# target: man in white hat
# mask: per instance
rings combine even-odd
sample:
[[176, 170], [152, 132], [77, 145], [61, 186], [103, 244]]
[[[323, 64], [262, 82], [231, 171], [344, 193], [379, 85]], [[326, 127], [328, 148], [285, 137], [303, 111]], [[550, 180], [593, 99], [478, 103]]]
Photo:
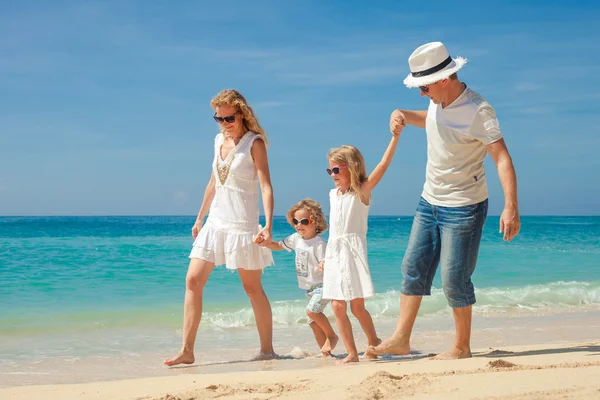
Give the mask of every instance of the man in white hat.
[[403, 279], [401, 292], [399, 321], [394, 334], [378, 346], [368, 348], [368, 353], [383, 354], [408, 354], [410, 350], [410, 336], [423, 295], [431, 295], [432, 280], [440, 263], [443, 291], [454, 314], [456, 330], [455, 342], [450, 350], [434, 357], [438, 359], [454, 359], [471, 357], [470, 347], [472, 306], [476, 300], [471, 277], [476, 265], [480, 241], [488, 207], [488, 197], [484, 167], [484, 159], [489, 152], [495, 162], [504, 193], [505, 205], [500, 220], [500, 231], [506, 241], [511, 241], [520, 231], [520, 219], [518, 211], [516, 174], [493, 108], [486, 100], [458, 79], [457, 73], [468, 61], [462, 57], [451, 58], [442, 43], [434, 42], [418, 47], [409, 58], [410, 73], [404, 82], [408, 88], [420, 88], [420, 95], [430, 97], [429, 109], [421, 111], [395, 110], [390, 117], [390, 127], [393, 132], [401, 132], [407, 123], [426, 129], [428, 158], [426, 170], [426, 180], [414, 220], [408, 245], [402, 264]]

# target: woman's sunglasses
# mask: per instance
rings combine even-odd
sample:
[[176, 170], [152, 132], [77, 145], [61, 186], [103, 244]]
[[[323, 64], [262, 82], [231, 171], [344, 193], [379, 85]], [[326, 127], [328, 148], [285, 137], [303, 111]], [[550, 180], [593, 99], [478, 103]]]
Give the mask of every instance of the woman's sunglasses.
[[299, 220], [295, 218], [293, 218], [292, 221], [294, 225], [296, 225], [301, 224], [306, 226], [310, 224], [310, 220], [306, 218]]
[[347, 168], [347, 166], [343, 165], [342, 165], [338, 167], [328, 168], [326, 170], [328, 175], [336, 175], [340, 173], [342, 168]]
[[213, 116], [213, 119], [218, 123], [226, 122], [229, 123], [233, 123], [235, 120], [236, 113], [230, 116], [220, 117], [216, 115], [216, 112]]

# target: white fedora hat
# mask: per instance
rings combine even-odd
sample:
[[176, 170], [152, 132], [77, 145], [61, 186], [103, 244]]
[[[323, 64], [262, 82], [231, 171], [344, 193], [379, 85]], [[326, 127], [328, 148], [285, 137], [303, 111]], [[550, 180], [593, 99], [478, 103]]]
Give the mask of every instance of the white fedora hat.
[[418, 47], [410, 56], [408, 61], [411, 73], [404, 79], [404, 84], [410, 88], [414, 88], [431, 84], [446, 78], [461, 69], [467, 63], [467, 59], [460, 57], [453, 59], [449, 55], [444, 45], [440, 42], [431, 42]]

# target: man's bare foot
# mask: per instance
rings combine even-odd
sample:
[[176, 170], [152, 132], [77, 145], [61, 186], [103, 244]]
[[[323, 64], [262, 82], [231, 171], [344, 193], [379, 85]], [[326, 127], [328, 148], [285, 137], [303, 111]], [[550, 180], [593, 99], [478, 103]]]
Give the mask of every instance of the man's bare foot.
[[338, 336], [334, 334], [331, 338], [327, 338], [324, 344], [321, 349], [321, 351], [324, 356], [327, 352], [330, 355], [331, 352], [336, 346], [339, 341], [339, 337]]
[[182, 350], [173, 358], [168, 360], [163, 361], [164, 365], [169, 366], [174, 366], [180, 364], [192, 364], [196, 361], [195, 360], [193, 352], [186, 352]]
[[357, 354], [353, 354], [355, 355], [349, 355], [345, 358], [342, 360], [337, 361], [336, 364], [340, 365], [345, 364], [357, 362], [359, 362], [359, 359]]
[[441, 353], [429, 358], [431, 360], [454, 360], [458, 359], [471, 358], [472, 356], [470, 349], [464, 350], [460, 349], [454, 346], [451, 350]]
[[261, 361], [277, 359], [280, 358], [274, 353], [266, 353], [260, 352], [259, 354], [252, 358], [251, 359], [250, 361]]
[[382, 342], [383, 341], [379, 338], [377, 338], [377, 344], [374, 346], [367, 346], [367, 348], [365, 351], [363, 358], [369, 360], [377, 360], [378, 358], [377, 354], [374, 353], [369, 351], [370, 348], [373, 348], [380, 345]]
[[376, 346], [368, 346], [367, 350], [364, 355], [370, 354], [368, 355], [386, 354], [405, 355], [409, 354], [410, 350], [410, 346], [408, 340], [396, 339], [392, 337], [392, 338], [387, 339], [378, 345]]

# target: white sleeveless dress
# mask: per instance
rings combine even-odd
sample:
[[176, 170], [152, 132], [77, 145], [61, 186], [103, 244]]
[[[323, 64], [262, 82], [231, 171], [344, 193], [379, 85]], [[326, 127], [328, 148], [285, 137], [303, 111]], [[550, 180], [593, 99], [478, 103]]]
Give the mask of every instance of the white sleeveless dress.
[[221, 157], [221, 147], [224, 141], [224, 135], [220, 133], [215, 137], [215, 157], [213, 163], [213, 173], [216, 181], [215, 186], [215, 196], [211, 204], [207, 220], [195, 240], [189, 257], [202, 259], [218, 265], [225, 265], [229, 269], [261, 270], [268, 266], [273, 264], [273, 257], [270, 249], [256, 245], [253, 241], [254, 236], [260, 231], [259, 218], [259, 186], [258, 173], [251, 155], [252, 143], [257, 139], [262, 140], [258, 134], [248, 131], [223, 161]]
[[329, 227], [330, 231], [328, 240], [325, 260], [323, 284], [323, 298], [328, 299], [349, 301], [358, 298], [369, 298], [375, 295], [368, 264], [366, 235], [368, 227], [368, 218], [369, 206], [362, 203], [359, 197], [349, 192], [339, 196], [337, 188], [330, 191], [330, 220]]

